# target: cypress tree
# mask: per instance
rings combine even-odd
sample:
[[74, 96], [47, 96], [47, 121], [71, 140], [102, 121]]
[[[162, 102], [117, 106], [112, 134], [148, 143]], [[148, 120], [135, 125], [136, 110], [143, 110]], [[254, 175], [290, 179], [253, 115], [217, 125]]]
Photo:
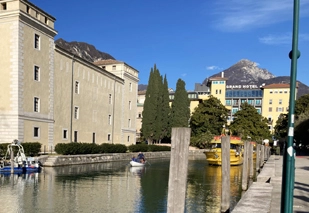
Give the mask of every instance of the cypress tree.
[[162, 77], [155, 64], [153, 69], [152, 67], [151, 70], [146, 93], [143, 112], [142, 125], [142, 131], [143, 137], [147, 140], [149, 144], [153, 144], [155, 142], [160, 141], [164, 137], [162, 134], [162, 129], [164, 128], [165, 124], [162, 122], [164, 115], [162, 112], [163, 100], [163, 86]]
[[162, 115], [161, 124], [162, 124], [161, 128], [161, 132], [160, 141], [163, 139], [165, 139], [169, 140], [170, 138], [169, 118], [171, 109], [170, 110], [169, 99], [168, 83], [167, 81], [166, 74], [164, 77], [163, 86], [161, 87], [162, 103], [161, 109], [160, 111]]
[[170, 121], [171, 123], [171, 127], [187, 127], [189, 126], [190, 112], [190, 101], [188, 97], [187, 91], [185, 89], [185, 83], [182, 79], [178, 79], [176, 86], [176, 92], [175, 90], [174, 100], [172, 104], [171, 113], [171, 117]]

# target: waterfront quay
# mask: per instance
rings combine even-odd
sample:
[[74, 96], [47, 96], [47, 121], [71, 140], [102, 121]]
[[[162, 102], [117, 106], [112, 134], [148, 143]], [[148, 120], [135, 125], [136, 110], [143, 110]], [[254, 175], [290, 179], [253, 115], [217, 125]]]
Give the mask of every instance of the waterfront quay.
[[[255, 213], [280, 213], [281, 199], [282, 174], [283, 162], [283, 156], [272, 155], [264, 165], [260, 173], [257, 177], [257, 181], [252, 183], [249, 188], [244, 194], [232, 212], [235, 213], [248, 213], [246, 212]], [[295, 182], [294, 187], [293, 208], [293, 212], [298, 213], [302, 213], [309, 212], [309, 156], [296, 156], [295, 163]]]
[[[105, 153], [103, 154], [99, 154], [77, 155], [43, 155], [39, 157], [39, 159], [43, 166], [47, 167], [66, 166], [71, 165], [90, 164], [95, 163], [103, 163], [117, 161], [125, 161], [129, 162], [134, 156], [136, 157], [138, 153]], [[169, 151], [166, 151], [162, 152], [145, 152], [144, 154], [146, 159], [147, 159], [170, 158], [171, 152]], [[206, 156], [202, 153], [206, 150], [189, 150], [189, 157], [194, 158], [194, 156]]]

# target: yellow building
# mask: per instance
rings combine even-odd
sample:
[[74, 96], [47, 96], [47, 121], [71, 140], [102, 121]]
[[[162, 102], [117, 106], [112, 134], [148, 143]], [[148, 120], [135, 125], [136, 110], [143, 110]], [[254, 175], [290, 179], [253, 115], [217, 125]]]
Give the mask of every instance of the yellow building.
[[[130, 144], [135, 143], [136, 132], [135, 128], [138, 76], [138, 71], [123, 62], [117, 61], [97, 62], [96, 65], [69, 52], [54, 44], [54, 37], [57, 33], [54, 27], [55, 18], [50, 15], [27, 0], [0, 0], [0, 30], [1, 34], [0, 45], [2, 49], [0, 60], [0, 71], [1, 81], [0, 88], [2, 92], [0, 96], [0, 143], [7, 143], [17, 139], [23, 142], [31, 142], [38, 141], [43, 145], [42, 149], [52, 150], [56, 144], [66, 142], [115, 143]], [[97, 65], [105, 63], [106, 67], [99, 66]]]
[[268, 120], [268, 125], [271, 132], [273, 132], [275, 126], [279, 116], [282, 113], [288, 113], [289, 106], [290, 86], [289, 84], [269, 84], [271, 85], [266, 85], [260, 88], [263, 90], [262, 112], [262, 116], [267, 118]]
[[221, 77], [217, 77], [209, 78], [207, 84], [209, 86], [210, 90], [210, 95], [211, 95], [219, 99], [224, 106], [225, 104], [226, 86], [226, 82], [227, 78], [224, 78], [223, 71]]

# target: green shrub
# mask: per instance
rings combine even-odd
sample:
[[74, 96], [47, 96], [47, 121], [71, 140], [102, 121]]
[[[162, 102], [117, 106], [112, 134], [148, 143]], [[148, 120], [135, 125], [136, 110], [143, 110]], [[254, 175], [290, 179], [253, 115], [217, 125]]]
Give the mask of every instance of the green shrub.
[[55, 152], [59, 154], [68, 155], [90, 154], [110, 153], [124, 153], [127, 151], [127, 147], [125, 145], [121, 144], [108, 144], [106, 143], [99, 145], [91, 143], [60, 143], [55, 146]]
[[148, 150], [148, 145], [146, 144], [137, 144], [135, 145], [130, 145], [128, 148], [129, 151], [132, 152], [147, 152]]
[[32, 156], [30, 157], [37, 156], [38, 156], [40, 151], [41, 151], [41, 144], [38, 142], [28, 142], [20, 144], [23, 146], [24, 150], [26, 156]]
[[[41, 151], [41, 144], [38, 142], [23, 142], [21, 144], [24, 149], [25, 155], [33, 157], [34, 156], [38, 156], [40, 151]], [[0, 156], [3, 157], [4, 157], [7, 151], [7, 146], [11, 143], [8, 143], [4, 144], [0, 144]], [[13, 146], [13, 151], [15, 155], [18, 151], [18, 147], [17, 146]]]
[[154, 152], [165, 151], [169, 151], [172, 149], [168, 146], [151, 145], [143, 144], [137, 144], [135, 145], [130, 145], [128, 148], [130, 152]]

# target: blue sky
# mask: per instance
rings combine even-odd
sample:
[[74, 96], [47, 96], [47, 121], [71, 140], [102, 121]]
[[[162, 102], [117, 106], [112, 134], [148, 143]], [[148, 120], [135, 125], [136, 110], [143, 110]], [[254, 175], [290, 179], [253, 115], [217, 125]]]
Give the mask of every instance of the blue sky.
[[[93, 45], [99, 50], [110, 54], [118, 60], [123, 61], [135, 68], [139, 71], [140, 84], [147, 84], [151, 67], [156, 64], [162, 75], [166, 74], [168, 82], [170, 88], [176, 88], [176, 83], [179, 78], [185, 81], [187, 90], [194, 90], [194, 83], [202, 83], [205, 78], [228, 68], [242, 59], [248, 59], [259, 64], [259, 67], [266, 69], [276, 76], [290, 76], [291, 62], [288, 55], [292, 48], [293, 0], [217, 0], [213, 1], [207, 0], [145, 0], [97, 0], [85, 1], [67, 0], [29, 0], [34, 4], [56, 18], [55, 29], [59, 32], [55, 39], [62, 38], [69, 42], [73, 41], [86, 42]], [[301, 54], [297, 64], [297, 79], [309, 86], [309, 0], [300, 0], [299, 47]]]

